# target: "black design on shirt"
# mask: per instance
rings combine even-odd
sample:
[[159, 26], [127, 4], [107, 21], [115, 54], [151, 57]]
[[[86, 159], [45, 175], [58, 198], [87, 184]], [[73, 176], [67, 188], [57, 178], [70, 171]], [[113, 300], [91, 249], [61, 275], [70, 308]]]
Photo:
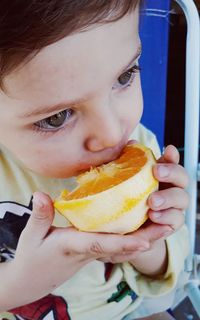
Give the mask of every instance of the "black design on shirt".
[[30, 216], [32, 209], [32, 200], [31, 198], [29, 205], [25, 206], [17, 203], [8, 201], [0, 202], [0, 263], [11, 259], [15, 256], [14, 255], [20, 235], [26, 224]]
[[[0, 202], [0, 263], [14, 258], [15, 252], [20, 235], [26, 225], [32, 211], [32, 198], [29, 204], [30, 205], [26, 206], [13, 202], [6, 201], [4, 202]], [[61, 297], [50, 294], [38, 300], [27, 305], [16, 308], [9, 311], [13, 314], [16, 320], [70, 320], [71, 318], [68, 311], [68, 305], [66, 301]]]

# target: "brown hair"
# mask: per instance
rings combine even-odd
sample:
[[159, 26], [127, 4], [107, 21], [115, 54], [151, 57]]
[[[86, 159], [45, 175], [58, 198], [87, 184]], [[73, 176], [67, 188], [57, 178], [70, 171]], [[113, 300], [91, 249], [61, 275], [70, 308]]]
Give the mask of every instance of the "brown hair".
[[59, 40], [68, 35], [86, 29], [93, 24], [98, 23], [104, 23], [118, 20], [130, 11], [134, 9], [141, 0], [27, 0], [1, 0], [0, 11], [0, 86], [3, 87], [3, 78], [22, 64], [27, 62], [40, 50], [44, 47], [54, 42]]

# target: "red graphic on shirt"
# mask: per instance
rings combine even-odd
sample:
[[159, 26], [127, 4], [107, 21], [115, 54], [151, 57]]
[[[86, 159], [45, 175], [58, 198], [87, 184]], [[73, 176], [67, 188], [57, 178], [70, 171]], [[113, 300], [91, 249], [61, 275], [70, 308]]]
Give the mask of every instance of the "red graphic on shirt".
[[111, 263], [107, 263], [103, 264], [105, 265], [105, 272], [104, 277], [105, 275], [105, 280], [108, 281], [112, 273], [114, 265]]
[[19, 319], [30, 320], [43, 320], [47, 319], [58, 320], [69, 320], [71, 319], [68, 312], [68, 307], [66, 302], [62, 297], [56, 296], [50, 294], [50, 295], [47, 296], [39, 300], [24, 306], [10, 310], [10, 312], [16, 315], [17, 316], [22, 317]]

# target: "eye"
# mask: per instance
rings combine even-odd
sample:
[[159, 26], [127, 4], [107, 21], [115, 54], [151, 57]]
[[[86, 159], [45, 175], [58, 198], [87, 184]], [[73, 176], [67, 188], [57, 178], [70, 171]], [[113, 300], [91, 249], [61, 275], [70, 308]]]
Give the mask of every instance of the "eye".
[[113, 89], [121, 88], [125, 88], [130, 86], [132, 83], [134, 79], [136, 72], [137, 74], [140, 70], [140, 67], [138, 65], [134, 65], [134, 66], [125, 72], [120, 75], [117, 80], [117, 83], [114, 84]]
[[58, 129], [63, 127], [66, 122], [71, 118], [74, 113], [75, 112], [71, 109], [67, 109], [65, 110], [60, 112], [47, 118], [46, 118], [35, 123], [35, 126], [39, 128], [40, 130], [49, 131]]

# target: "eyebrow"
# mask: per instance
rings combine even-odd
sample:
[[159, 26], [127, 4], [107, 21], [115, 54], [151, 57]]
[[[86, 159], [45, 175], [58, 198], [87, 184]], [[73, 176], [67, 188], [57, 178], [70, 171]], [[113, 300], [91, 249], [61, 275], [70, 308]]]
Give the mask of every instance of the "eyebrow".
[[[50, 106], [42, 106], [38, 107], [31, 111], [26, 112], [19, 115], [20, 118], [24, 118], [40, 116], [44, 116], [50, 114], [54, 114], [64, 109], [65, 108], [70, 107], [70, 108], [82, 103], [84, 103], [87, 99], [88, 98], [84, 98], [73, 101], [69, 101]], [[138, 59], [140, 56], [142, 51], [142, 47], [140, 42], [136, 52], [131, 60], [119, 73], [119, 75], [123, 74], [125, 72], [132, 67], [132, 66], [136, 59]]]
[[85, 99], [78, 99], [80, 100], [73, 101], [69, 101], [57, 104], [56, 105], [44, 106], [39, 107], [31, 111], [26, 112], [19, 115], [20, 118], [24, 118], [40, 116], [44, 116], [50, 114], [54, 114], [60, 111], [64, 110], [64, 108], [74, 107], [74, 106], [85, 102], [87, 100]]

